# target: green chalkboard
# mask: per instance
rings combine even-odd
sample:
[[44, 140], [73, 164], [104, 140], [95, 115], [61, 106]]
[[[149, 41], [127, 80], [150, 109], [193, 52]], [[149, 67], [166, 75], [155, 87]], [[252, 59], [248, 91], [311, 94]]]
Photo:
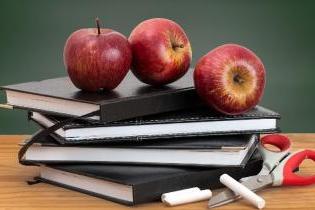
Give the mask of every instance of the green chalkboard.
[[[263, 100], [261, 104], [277, 111], [282, 114], [281, 127], [284, 132], [313, 132], [314, 128], [315, 78], [315, 22], [314, 1], [260, 1], [252, 0], [244, 1], [176, 0], [113, 0], [109, 1], [103, 0], [56, 0], [52, 1], [46, 0], [0, 0], [0, 85], [43, 79], [66, 75], [63, 64], [62, 56], [63, 46], [66, 39], [71, 32], [82, 27], [94, 27], [94, 18], [98, 15], [105, 27], [112, 28], [128, 36], [133, 27], [143, 20], [154, 17], [163, 17], [175, 20], [183, 27], [190, 38], [193, 51], [193, 65], [199, 57], [220, 44], [233, 42], [246, 46], [256, 52], [263, 61], [267, 71], [267, 85]], [[0, 134], [19, 134], [30, 133], [36, 130], [36, 126], [27, 122], [25, 111], [15, 111], [0, 110]], [[0, 99], [4, 101], [3, 93]]]

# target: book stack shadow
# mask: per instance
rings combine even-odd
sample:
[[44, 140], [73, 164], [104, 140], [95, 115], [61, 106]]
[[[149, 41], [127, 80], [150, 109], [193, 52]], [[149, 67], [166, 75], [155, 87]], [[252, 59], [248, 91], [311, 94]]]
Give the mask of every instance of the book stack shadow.
[[128, 205], [132, 205], [160, 200], [161, 194], [192, 187], [198, 187], [202, 189], [215, 189], [223, 186], [218, 182], [221, 174], [226, 173], [237, 179], [256, 174], [260, 171], [262, 164], [261, 156], [256, 150], [259, 140], [260, 134], [278, 132], [277, 123], [280, 115], [266, 108], [259, 106], [242, 115], [231, 116], [220, 114], [203, 105], [196, 93], [191, 82], [192, 69], [183, 78], [165, 87], [151, 87], [139, 82], [132, 74], [128, 74], [120, 86], [113, 91], [102, 91], [95, 93], [83, 92], [74, 87], [68, 77], [10, 85], [1, 88], [6, 92], [8, 106], [28, 110], [30, 122], [39, 125], [39, 131], [21, 143], [20, 164], [39, 166], [38, 176], [33, 178], [38, 181], [51, 184]]

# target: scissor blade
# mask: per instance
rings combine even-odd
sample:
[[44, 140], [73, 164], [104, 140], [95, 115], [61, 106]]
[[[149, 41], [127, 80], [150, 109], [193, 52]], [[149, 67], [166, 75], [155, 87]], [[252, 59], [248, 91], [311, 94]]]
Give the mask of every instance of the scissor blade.
[[258, 175], [247, 179], [244, 181], [240, 183], [249, 189], [249, 190], [253, 191], [257, 191], [264, 188], [269, 185], [273, 183], [273, 180], [272, 175]]
[[[213, 197], [209, 200], [208, 207], [211, 208], [217, 207], [234, 201], [240, 198], [241, 198], [238, 194], [229, 189], [227, 189]], [[265, 176], [254, 176], [247, 179], [243, 182], [241, 182], [243, 185], [252, 191], [256, 191], [261, 189], [271, 184], [273, 180], [271, 175], [266, 175], [268, 176], [263, 175]]]
[[209, 208], [212, 208], [220, 206], [234, 201], [240, 198], [240, 196], [236, 194], [232, 191], [228, 189], [216, 195], [209, 200], [208, 205]]

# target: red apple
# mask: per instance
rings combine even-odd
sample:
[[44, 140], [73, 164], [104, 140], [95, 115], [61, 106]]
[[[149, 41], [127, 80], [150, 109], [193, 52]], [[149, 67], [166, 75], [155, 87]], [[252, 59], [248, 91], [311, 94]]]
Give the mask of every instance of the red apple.
[[194, 81], [196, 90], [202, 99], [210, 106], [223, 113], [232, 115], [244, 113], [258, 104], [263, 95], [265, 84], [265, 69], [261, 60], [250, 50], [244, 47], [234, 44], [225, 44], [214, 49], [200, 59], [197, 63], [194, 73]]
[[129, 38], [133, 55], [132, 68], [131, 66], [132, 71], [142, 82], [157, 86], [167, 84], [173, 82], [183, 76], [187, 71], [191, 62], [192, 55], [190, 43], [183, 29], [175, 22], [167, 19], [159, 18], [155, 18], [153, 19], [145, 20], [134, 28]]
[[70, 78], [75, 86], [83, 90], [92, 91], [96, 91], [100, 89], [111, 90], [118, 86], [126, 75], [130, 67], [132, 60], [132, 53], [127, 38], [121, 34], [110, 29], [101, 29], [99, 25], [99, 21], [97, 18], [97, 28], [87, 28], [78, 30], [71, 34], [66, 43], [64, 49], [64, 63]]

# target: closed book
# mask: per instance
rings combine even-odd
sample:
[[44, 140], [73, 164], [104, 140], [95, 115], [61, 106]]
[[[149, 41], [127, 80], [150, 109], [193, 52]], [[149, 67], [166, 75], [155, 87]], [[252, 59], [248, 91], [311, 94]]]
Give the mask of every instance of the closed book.
[[[64, 144], [80, 144], [103, 143], [107, 141], [146, 141], [155, 139], [208, 136], [211, 135], [217, 135], [263, 133], [270, 133], [278, 131], [278, 127], [277, 122], [281, 115], [266, 108], [257, 106], [244, 114], [232, 116], [220, 114], [206, 107], [201, 107], [152, 115], [108, 123], [102, 123], [94, 121], [78, 120], [66, 125], [54, 132], [54, 136], [59, 143]], [[37, 112], [33, 112], [29, 117], [34, 121], [45, 128], [49, 127], [65, 119], [54, 115], [47, 115]]]
[[65, 77], [24, 83], [5, 86], [0, 88], [5, 90], [8, 104], [14, 107], [31, 110], [35, 110], [70, 116], [80, 116], [95, 111], [99, 111], [99, 115], [92, 118], [106, 122], [114, 121], [152, 114], [182, 109], [185, 108], [198, 106], [200, 103], [192, 84], [192, 69], [190, 69], [185, 76], [170, 85], [161, 87], [153, 87], [140, 82], [132, 73], [128, 73], [126, 77], [118, 87], [111, 91], [101, 91], [93, 93], [79, 90], [74, 86], [68, 77]]
[[260, 156], [255, 155], [244, 168], [224, 167], [226, 168], [186, 168], [182, 167], [150, 166], [111, 165], [79, 164], [72, 165], [66, 164], [56, 164], [40, 165], [40, 171], [39, 180], [55, 185], [84, 193], [128, 205], [133, 205], [160, 200], [161, 195], [164, 193], [194, 187], [198, 187], [202, 189], [210, 189], [212, 190], [223, 186], [219, 183], [219, 178], [224, 172], [237, 179], [257, 174], [261, 169], [262, 165], [262, 161]]
[[243, 167], [254, 152], [258, 143], [258, 135], [227, 135], [225, 136], [218, 136], [198, 137], [175, 139], [171, 139], [159, 141], [133, 142], [125, 142], [118, 144], [117, 142], [93, 145], [61, 145], [57, 143], [49, 136], [34, 144], [28, 148], [22, 159], [22, 162], [63, 163], [98, 163], [125, 164], [136, 165], [140, 164], [147, 165], [169, 165], [215, 167], [239, 166]]

